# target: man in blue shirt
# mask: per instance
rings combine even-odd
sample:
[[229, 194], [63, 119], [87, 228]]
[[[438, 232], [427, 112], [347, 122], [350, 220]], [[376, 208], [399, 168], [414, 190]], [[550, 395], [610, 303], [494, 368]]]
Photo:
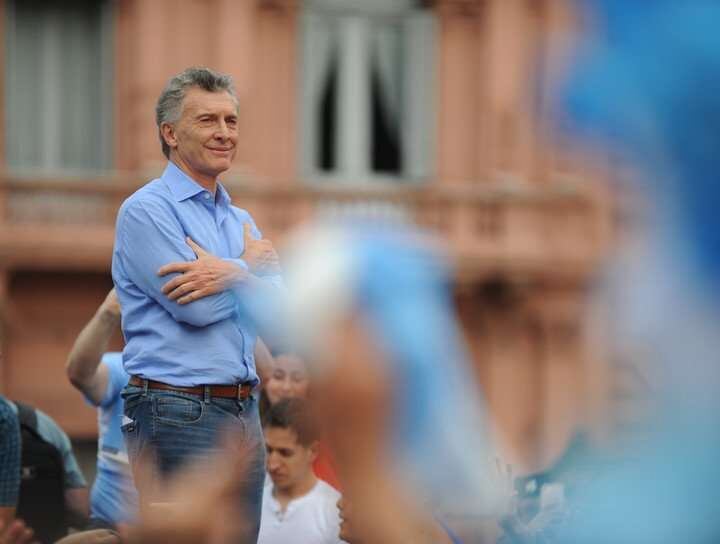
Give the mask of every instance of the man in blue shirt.
[[127, 384], [129, 377], [122, 366], [122, 353], [105, 353], [110, 339], [120, 325], [120, 307], [113, 288], [78, 336], [68, 357], [66, 369], [69, 380], [85, 397], [90, 404], [98, 408], [98, 423], [99, 431], [97, 471], [90, 498], [91, 526], [114, 528], [120, 523], [126, 523], [134, 519], [137, 506], [137, 498], [131, 475], [128, 457], [120, 429], [123, 412], [123, 404], [120, 393]]
[[[257, 331], [245, 303], [261, 294], [274, 292], [281, 285], [276, 256], [271, 244], [262, 237], [248, 212], [231, 205], [229, 194], [216, 178], [230, 167], [236, 151], [238, 135], [238, 103], [230, 77], [202, 68], [191, 68], [172, 78], [158, 99], [156, 114], [162, 149], [169, 162], [161, 177], [148, 183], [125, 201], [118, 213], [112, 268], [114, 282], [123, 311], [122, 326], [126, 344], [123, 354], [124, 368], [132, 376], [123, 394], [126, 403], [123, 430], [133, 466], [139, 457], [152, 458], [160, 476], [167, 476], [186, 460], [206, 458], [218, 445], [221, 429], [233, 430], [253, 445], [246, 496], [239, 498], [258, 529], [264, 475], [264, 444], [253, 389], [259, 382], [253, 355]], [[154, 489], [136, 478], [141, 495]]]

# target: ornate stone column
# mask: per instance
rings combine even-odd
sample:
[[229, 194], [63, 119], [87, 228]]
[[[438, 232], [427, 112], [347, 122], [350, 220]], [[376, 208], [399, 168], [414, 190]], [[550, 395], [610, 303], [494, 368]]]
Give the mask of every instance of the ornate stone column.
[[482, 30], [482, 24], [486, 0], [439, 0], [434, 4], [438, 20], [437, 59], [437, 100], [436, 104], [438, 121], [437, 152], [438, 178], [441, 183], [465, 183], [475, 181], [481, 174], [485, 155], [479, 142], [484, 141], [487, 122], [483, 108], [483, 79], [486, 63], [485, 41]]

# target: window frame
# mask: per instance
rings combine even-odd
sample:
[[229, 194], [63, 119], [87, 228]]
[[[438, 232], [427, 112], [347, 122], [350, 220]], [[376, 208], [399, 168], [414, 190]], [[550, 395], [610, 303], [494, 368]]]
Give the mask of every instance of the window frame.
[[[15, 63], [13, 48], [17, 47], [15, 4], [23, 0], [4, 0], [0, 12], [4, 32], [2, 48], [2, 92], [4, 113], [2, 117], [4, 138], [2, 142], [2, 168], [17, 178], [87, 177], [111, 170], [115, 167], [114, 134], [115, 24], [115, 8], [113, 0], [99, 0], [100, 8], [99, 27], [100, 70], [96, 77], [99, 90], [98, 123], [100, 130], [96, 136], [102, 141], [99, 145], [100, 157], [96, 165], [82, 167], [63, 165], [56, 146], [53, 154], [53, 147], [58, 138], [60, 120], [56, 119], [55, 129], [42, 132], [43, 155], [40, 166], [31, 166], [11, 165], [8, 140], [13, 128], [13, 120], [9, 112], [14, 99], [9, 83]], [[43, 98], [42, 104], [50, 103], [49, 108], [62, 107], [59, 97], [49, 89]]]
[[[348, 186], [415, 184], [425, 182], [433, 177], [435, 165], [434, 158], [436, 126], [435, 74], [437, 34], [435, 13], [430, 9], [402, 0], [395, 5], [383, 4], [383, 9], [374, 10], [372, 5], [365, 3], [348, 8], [341, 0], [309, 0], [300, 15], [299, 49], [302, 69], [298, 95], [300, 136], [299, 161], [303, 180], [312, 183]], [[400, 24], [404, 51], [412, 51], [402, 61], [402, 113], [400, 145], [403, 153], [402, 171], [397, 175], [371, 171], [371, 129], [370, 84], [371, 72], [365, 63], [372, 53], [370, 43], [373, 20]], [[349, 63], [339, 69], [336, 105], [336, 169], [331, 172], [323, 171], [317, 163], [319, 141], [316, 137], [317, 93], [325, 73], [318, 64], [317, 54], [320, 40], [333, 40], [331, 33], [340, 28], [343, 42], [335, 45], [339, 64]], [[315, 32], [317, 26], [321, 26], [332, 18], [332, 29], [324, 37]]]

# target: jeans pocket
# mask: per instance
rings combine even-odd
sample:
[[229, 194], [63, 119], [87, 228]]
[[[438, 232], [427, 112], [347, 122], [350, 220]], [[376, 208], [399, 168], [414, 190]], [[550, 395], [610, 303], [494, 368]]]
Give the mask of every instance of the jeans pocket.
[[155, 417], [161, 422], [176, 425], [186, 425], [196, 423], [202, 417], [204, 408], [201, 400], [172, 394], [162, 394], [154, 396], [154, 401]]
[[134, 462], [137, 456], [139, 436], [138, 435], [137, 422], [133, 419], [123, 415], [120, 429], [128, 456], [131, 462]]
[[127, 392], [123, 391], [121, 395], [123, 399], [123, 411], [125, 415], [134, 418], [134, 412], [136, 409], [142, 402], [147, 401], [147, 397], [142, 393], [131, 392]]

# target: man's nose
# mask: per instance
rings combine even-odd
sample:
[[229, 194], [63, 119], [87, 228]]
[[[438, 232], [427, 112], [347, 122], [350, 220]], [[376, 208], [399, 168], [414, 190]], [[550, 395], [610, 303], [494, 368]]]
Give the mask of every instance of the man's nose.
[[227, 140], [230, 135], [230, 129], [225, 121], [221, 120], [218, 125], [215, 135], [216, 138], [223, 140]]
[[276, 455], [271, 453], [267, 457], [267, 467], [268, 471], [271, 471], [278, 467], [278, 463], [279, 465]]

